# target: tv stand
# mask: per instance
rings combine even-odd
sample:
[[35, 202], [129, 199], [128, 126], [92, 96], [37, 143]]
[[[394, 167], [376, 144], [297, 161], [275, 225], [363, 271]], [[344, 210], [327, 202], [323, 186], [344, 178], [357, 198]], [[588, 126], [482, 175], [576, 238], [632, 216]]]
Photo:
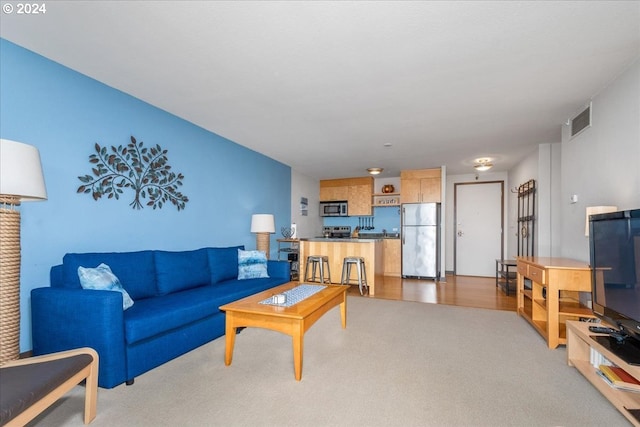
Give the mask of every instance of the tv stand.
[[590, 337], [611, 352], [619, 357], [627, 363], [631, 365], [640, 366], [640, 342], [634, 338], [627, 336], [620, 340], [610, 335], [591, 335]]
[[[600, 341], [610, 343], [611, 338], [605, 334], [595, 334], [589, 331], [590, 322], [566, 321], [567, 335], [567, 362], [569, 366], [573, 366], [595, 387], [634, 425], [640, 427], [640, 419], [636, 418], [640, 412], [640, 393], [627, 392], [612, 387], [603, 380], [597, 373], [598, 368], [592, 365], [593, 354], [599, 354], [614, 364], [622, 368], [634, 377], [640, 379], [640, 366], [628, 363], [615, 350], [612, 350]], [[634, 339], [628, 338], [627, 343]], [[616, 342], [614, 337], [612, 342]]]

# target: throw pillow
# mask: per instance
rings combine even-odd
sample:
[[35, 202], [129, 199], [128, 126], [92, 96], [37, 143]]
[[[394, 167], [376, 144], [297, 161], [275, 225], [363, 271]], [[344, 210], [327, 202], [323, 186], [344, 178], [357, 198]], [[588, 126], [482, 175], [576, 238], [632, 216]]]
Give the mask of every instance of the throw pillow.
[[238, 280], [241, 280], [257, 278], [269, 278], [267, 271], [267, 261], [265, 251], [247, 251], [238, 249]]
[[[81, 289], [78, 273], [78, 266], [95, 266], [104, 263], [117, 273], [118, 278], [125, 287], [132, 299], [137, 300], [148, 298], [157, 295], [155, 262], [154, 257], [154, 251], [149, 250], [130, 252], [105, 252], [83, 253], [67, 253], [63, 259], [62, 280], [61, 287], [65, 287]], [[233, 263], [237, 265], [237, 260]]]
[[123, 296], [123, 310], [130, 308], [134, 303], [130, 296], [122, 286], [118, 278], [113, 273], [108, 265], [101, 263], [97, 268], [87, 268], [80, 266], [78, 268], [78, 274], [82, 288], [84, 289], [97, 290], [107, 290], [121, 292]]

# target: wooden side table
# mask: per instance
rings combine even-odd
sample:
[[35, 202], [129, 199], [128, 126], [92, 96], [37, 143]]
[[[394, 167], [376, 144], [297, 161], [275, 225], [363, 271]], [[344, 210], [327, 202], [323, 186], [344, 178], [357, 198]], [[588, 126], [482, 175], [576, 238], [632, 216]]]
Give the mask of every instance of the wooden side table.
[[516, 283], [516, 270], [517, 264], [516, 260], [510, 260], [496, 259], [496, 287], [499, 287], [501, 283], [504, 283], [504, 289], [507, 296], [509, 296], [510, 289], [510, 285]]

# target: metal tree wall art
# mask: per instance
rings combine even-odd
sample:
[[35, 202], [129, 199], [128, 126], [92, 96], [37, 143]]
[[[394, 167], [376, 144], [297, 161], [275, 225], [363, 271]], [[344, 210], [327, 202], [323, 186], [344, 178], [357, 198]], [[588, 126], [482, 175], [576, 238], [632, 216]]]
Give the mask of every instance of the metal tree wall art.
[[78, 193], [92, 194], [93, 199], [97, 200], [104, 196], [118, 200], [127, 188], [135, 191], [134, 200], [129, 204], [135, 209], [143, 209], [142, 200], [148, 198], [146, 205], [155, 208], [161, 208], [167, 203], [172, 203], [180, 212], [188, 201], [188, 197], [177, 190], [185, 177], [180, 173], [173, 173], [168, 163], [167, 152], [158, 145], [149, 148], [143, 147], [143, 141], [137, 142], [134, 136], [131, 136], [131, 142], [125, 146], [112, 146], [110, 150], [95, 143], [96, 154], [89, 155], [89, 162], [93, 165], [92, 170], [93, 175], [86, 175], [77, 177], [83, 183], [77, 188]]

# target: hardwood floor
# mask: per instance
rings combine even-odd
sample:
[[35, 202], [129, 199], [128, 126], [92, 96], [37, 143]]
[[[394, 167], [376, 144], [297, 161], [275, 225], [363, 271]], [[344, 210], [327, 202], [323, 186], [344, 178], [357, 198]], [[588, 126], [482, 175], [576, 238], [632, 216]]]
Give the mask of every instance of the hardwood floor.
[[[495, 278], [446, 275], [446, 281], [407, 279], [385, 276], [383, 281], [376, 281], [376, 296], [365, 295], [364, 297], [429, 303], [512, 311], [516, 312], [516, 292], [513, 284], [507, 297], [502, 287], [495, 287]], [[358, 286], [351, 286], [349, 290], [349, 296], [360, 296]]]

